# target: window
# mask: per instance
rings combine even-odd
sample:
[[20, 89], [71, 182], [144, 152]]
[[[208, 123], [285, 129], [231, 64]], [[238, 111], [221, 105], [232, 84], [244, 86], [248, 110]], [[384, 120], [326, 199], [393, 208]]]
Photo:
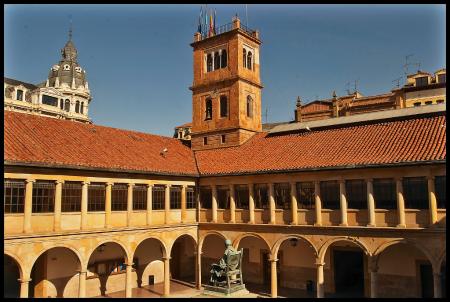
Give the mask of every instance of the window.
[[105, 186], [104, 184], [96, 183], [91, 183], [88, 187], [88, 211], [105, 211], [105, 200], [106, 193]]
[[207, 137], [203, 137], [203, 144], [206, 145], [207, 145], [208, 141], [207, 143]]
[[220, 117], [227, 117], [228, 115], [228, 101], [226, 96], [220, 96]]
[[195, 195], [195, 188], [193, 187], [187, 187], [186, 190], [186, 208], [189, 209], [194, 209], [196, 208]]
[[71, 182], [67, 181], [62, 184], [62, 189], [61, 212], [80, 212], [81, 210], [82, 187], [82, 184], [79, 182]]
[[436, 176], [435, 179], [435, 193], [437, 201], [437, 208], [445, 209], [446, 207], [446, 176]]
[[223, 145], [226, 141], [226, 136], [225, 135], [221, 135], [221, 142]]
[[249, 193], [248, 186], [246, 185], [237, 185], [235, 188], [236, 207], [240, 209], [248, 209], [249, 207]]
[[432, 103], [432, 101], [427, 101], [426, 100], [425, 105], [431, 105]]
[[80, 102], [78, 101], [76, 101], [75, 110], [76, 113], [79, 113], [80, 109]]
[[246, 67], [251, 70], [252, 70], [252, 53], [249, 51], [247, 55], [247, 65]]
[[214, 55], [214, 70], [216, 70], [220, 69], [220, 65], [221, 57], [219, 54], [219, 52], [215, 52]]
[[218, 209], [229, 209], [229, 202], [230, 196], [229, 187], [227, 186], [218, 186], [217, 189], [217, 197]]
[[246, 109], [247, 117], [253, 117], [253, 99], [248, 94], [247, 98]]
[[245, 69], [247, 62], [247, 58], [246, 51], [247, 50], [243, 49], [243, 66]]
[[207, 72], [211, 72], [213, 69], [212, 70], [213, 66], [213, 61], [212, 56], [213, 55], [209, 54], [207, 56]]
[[290, 187], [289, 183], [278, 183], [274, 184], [274, 192], [275, 204], [277, 209], [290, 209], [291, 202], [290, 201]]
[[428, 194], [427, 181], [425, 177], [405, 177], [402, 182], [403, 186], [403, 191], [405, 203], [405, 208], [410, 209], [428, 209], [429, 205], [428, 204]]
[[16, 96], [16, 100], [23, 101], [23, 90], [17, 90]]
[[381, 209], [396, 209], [397, 205], [396, 192], [396, 184], [394, 179], [386, 178], [384, 179], [373, 179], [373, 195], [375, 202], [376, 208]]
[[115, 184], [112, 186], [111, 203], [111, 210], [114, 211], [126, 211], [127, 209], [127, 204], [128, 186], [125, 184]]
[[367, 209], [367, 186], [364, 180], [345, 180], [346, 193], [346, 197], [348, 208], [353, 209]]
[[315, 187], [313, 182], [301, 182], [296, 184], [296, 188], [297, 200], [299, 207], [299, 208], [306, 209], [314, 209], [315, 207], [315, 200], [314, 195], [315, 191]]
[[221, 68], [223, 68], [227, 67], [227, 52], [226, 50], [222, 50], [221, 61]]
[[55, 183], [52, 181], [37, 181], [33, 184], [32, 209], [32, 213], [47, 213], [54, 212], [55, 190]]
[[64, 105], [64, 110], [67, 112], [71, 111], [70, 110], [70, 100], [68, 99], [66, 99]]
[[255, 208], [258, 209], [268, 209], [269, 207], [269, 203], [268, 188], [267, 184], [256, 184], [254, 187], [254, 196]]
[[177, 186], [174, 186], [170, 188], [170, 209], [181, 209], [181, 187]]
[[421, 102], [416, 102], [412, 104], [415, 106], [416, 107], [421, 106]]
[[446, 81], [446, 74], [439, 74], [438, 77], [438, 83], [445, 83]]
[[80, 104], [80, 113], [83, 114], [84, 112], [84, 104], [82, 101]]
[[159, 210], [164, 209], [165, 203], [165, 186], [157, 185], [156, 184], [153, 188], [152, 193], [153, 209], [155, 210]]
[[209, 98], [207, 98], [205, 104], [205, 120], [211, 120], [212, 118], [212, 100]]
[[21, 180], [8, 179], [4, 179], [4, 213], [24, 213], [25, 186], [25, 181]]
[[340, 194], [339, 185], [338, 181], [324, 181], [320, 182], [320, 195], [322, 203], [322, 208], [327, 209], [340, 209]]
[[444, 100], [440, 99], [441, 100], [437, 100], [436, 103], [439, 104], [444, 103]]
[[135, 185], [133, 188], [133, 210], [146, 210], [147, 208], [147, 186], [145, 185]]
[[58, 100], [57, 98], [46, 95], [42, 95], [42, 104], [58, 107]]
[[200, 187], [200, 196], [201, 208], [206, 209], [211, 209], [212, 201], [212, 192], [210, 187]]
[[424, 76], [426, 77], [419, 77], [415, 79], [416, 81], [416, 87], [420, 87], [428, 85], [428, 77]]

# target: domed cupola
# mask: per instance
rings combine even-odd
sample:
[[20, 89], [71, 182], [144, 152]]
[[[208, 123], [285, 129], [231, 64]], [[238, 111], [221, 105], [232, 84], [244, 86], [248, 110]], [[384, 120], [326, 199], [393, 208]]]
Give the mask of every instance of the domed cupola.
[[88, 90], [88, 86], [86, 78], [86, 73], [84, 69], [78, 64], [77, 59], [77, 50], [72, 40], [72, 31], [70, 28], [69, 35], [69, 39], [61, 51], [62, 58], [58, 64], [53, 65], [49, 73], [48, 80], [48, 86], [52, 87], [61, 88], [79, 89], [79, 88]]

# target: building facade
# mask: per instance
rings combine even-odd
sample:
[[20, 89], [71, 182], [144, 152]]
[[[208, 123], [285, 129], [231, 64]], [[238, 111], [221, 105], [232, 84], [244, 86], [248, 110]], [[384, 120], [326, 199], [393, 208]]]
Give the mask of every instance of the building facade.
[[[61, 119], [5, 111], [4, 166], [4, 251], [5, 287], [8, 295], [26, 297], [97, 297], [124, 290], [124, 297], [132, 297], [135, 289], [161, 283], [163, 296], [171, 296], [172, 281], [181, 280], [201, 290], [209, 278], [209, 265], [223, 255], [223, 239], [231, 239], [235, 248], [244, 248], [243, 273], [246, 287], [262, 295], [308, 297], [445, 297], [446, 239], [446, 104], [388, 110], [301, 123], [284, 123], [262, 132], [259, 73], [259, 34], [242, 26], [237, 18], [229, 25], [217, 28], [215, 37], [202, 37], [198, 32], [194, 37], [194, 64], [192, 149], [177, 139]], [[222, 95], [227, 97], [227, 116], [221, 121], [221, 99]], [[47, 129], [59, 129], [50, 136]], [[248, 107], [248, 94], [252, 100]]]

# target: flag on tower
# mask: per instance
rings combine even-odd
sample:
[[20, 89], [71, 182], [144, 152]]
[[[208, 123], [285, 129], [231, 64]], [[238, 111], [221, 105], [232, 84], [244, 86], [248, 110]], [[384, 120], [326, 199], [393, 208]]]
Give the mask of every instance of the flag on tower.
[[213, 25], [214, 27], [213, 22], [212, 11], [210, 11], [210, 21], [209, 32], [209, 36], [212, 36], [213, 34], [213, 27], [214, 29]]
[[196, 30], [200, 33], [202, 33], [202, 23], [201, 25], [202, 19], [202, 13], [203, 11], [201, 6], [200, 13], [198, 23], [198, 30]]
[[214, 10], [214, 17], [213, 21], [214, 19], [213, 34], [216, 35], [216, 10]]

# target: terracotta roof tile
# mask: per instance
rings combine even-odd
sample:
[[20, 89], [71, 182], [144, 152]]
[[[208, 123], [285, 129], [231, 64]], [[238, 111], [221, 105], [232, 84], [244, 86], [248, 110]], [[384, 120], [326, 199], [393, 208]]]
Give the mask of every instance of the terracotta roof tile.
[[294, 134], [277, 136], [271, 136], [266, 133], [259, 133], [242, 146], [223, 149], [196, 151], [195, 154], [200, 174], [205, 175], [235, 174], [244, 173], [257, 173], [267, 171], [275, 171], [372, 165], [419, 162], [421, 161], [446, 160], [446, 138], [445, 115], [430, 117], [416, 117], [405, 120], [401, 120], [363, 125], [350, 125], [345, 127], [312, 131]]
[[[96, 125], [76, 122], [9, 111], [4, 111], [5, 122], [4, 127], [5, 132], [4, 143], [4, 160], [10, 162], [18, 162], [50, 165], [73, 166], [92, 168], [139, 171], [165, 174], [188, 175], [198, 175], [193, 152], [176, 139], [160, 136]], [[164, 158], [160, 153], [166, 147], [168, 151]]]

